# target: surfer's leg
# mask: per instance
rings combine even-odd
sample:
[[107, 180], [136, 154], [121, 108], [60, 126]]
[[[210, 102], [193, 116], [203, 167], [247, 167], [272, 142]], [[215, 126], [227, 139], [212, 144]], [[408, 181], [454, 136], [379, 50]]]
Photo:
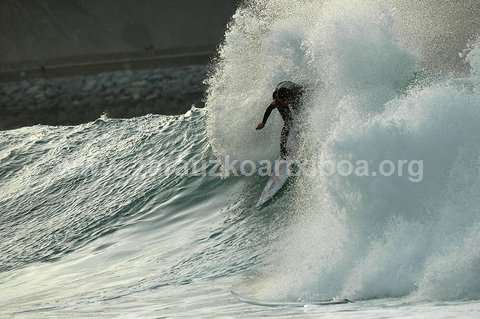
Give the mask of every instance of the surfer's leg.
[[288, 125], [284, 125], [284, 126], [281, 133], [280, 144], [280, 152], [281, 158], [286, 160], [288, 156], [287, 144], [288, 140], [289, 132], [289, 127]]

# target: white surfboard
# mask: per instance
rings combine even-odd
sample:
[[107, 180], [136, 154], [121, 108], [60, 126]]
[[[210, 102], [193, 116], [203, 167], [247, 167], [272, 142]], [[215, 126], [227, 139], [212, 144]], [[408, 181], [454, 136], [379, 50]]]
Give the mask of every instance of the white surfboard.
[[338, 305], [352, 303], [352, 301], [345, 299], [334, 299], [322, 300], [300, 301], [269, 301], [246, 297], [232, 290], [231, 292], [233, 296], [237, 298], [239, 301], [253, 305], [259, 306], [270, 307], [303, 307], [311, 305], [316, 306], [323, 306]]
[[[286, 160], [278, 159], [275, 163], [274, 172], [270, 177], [256, 205], [256, 209], [260, 208], [272, 199], [283, 187], [287, 181], [290, 176], [290, 170], [291, 162]], [[287, 142], [287, 146], [289, 153], [289, 160], [290, 160], [296, 157], [298, 150], [297, 132], [296, 132], [295, 128], [292, 128]]]
[[273, 174], [270, 177], [256, 205], [256, 208], [260, 208], [268, 202], [280, 191], [287, 181], [290, 175], [289, 162], [284, 160], [279, 159], [275, 165]]

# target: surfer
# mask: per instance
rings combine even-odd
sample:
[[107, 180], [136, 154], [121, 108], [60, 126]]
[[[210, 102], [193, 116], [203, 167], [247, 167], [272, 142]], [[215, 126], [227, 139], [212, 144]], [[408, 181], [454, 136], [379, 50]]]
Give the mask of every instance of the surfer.
[[288, 155], [287, 145], [289, 134], [294, 122], [294, 118], [298, 115], [302, 96], [304, 93], [303, 87], [290, 81], [285, 81], [278, 84], [273, 93], [273, 100], [266, 110], [262, 121], [255, 129], [260, 130], [264, 128], [271, 113], [275, 108], [278, 110], [284, 122], [284, 125], [282, 129], [280, 141], [280, 154], [282, 159], [287, 159]]

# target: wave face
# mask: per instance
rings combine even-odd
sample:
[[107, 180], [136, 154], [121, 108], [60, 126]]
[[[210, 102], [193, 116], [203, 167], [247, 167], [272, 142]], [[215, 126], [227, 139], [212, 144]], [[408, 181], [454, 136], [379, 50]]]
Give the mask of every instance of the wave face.
[[[139, 304], [145, 310], [153, 308], [152, 318], [166, 312], [157, 306], [175, 303], [181, 298], [187, 299], [184, 289], [194, 289], [192, 282], [232, 276], [252, 267], [257, 261], [270, 239], [264, 234], [271, 219], [246, 214], [251, 198], [260, 190], [255, 187], [245, 189], [246, 179], [224, 179], [191, 173], [213, 158], [205, 128], [205, 110], [194, 108], [185, 115], [170, 117], [153, 115], [127, 120], [101, 118], [94, 122], [77, 126], [60, 127], [34, 126], [0, 133], [0, 284], [5, 292], [0, 298], [1, 316], [42, 317], [56, 313], [61, 316], [79, 315], [76, 308], [81, 306], [85, 316], [112, 318], [125, 315], [124, 305], [129, 302], [133, 316]], [[113, 307], [108, 311], [96, 309], [97, 304], [104, 308], [108, 303]], [[149, 304], [153, 295], [156, 300]]]
[[[206, 151], [206, 138], [200, 122], [197, 128], [190, 129], [190, 116], [174, 118], [150, 116], [128, 121], [103, 118], [91, 123], [74, 127], [59, 127], [37, 126], [3, 132], [0, 136], [1, 151], [0, 155], [2, 183], [0, 187], [2, 212], [0, 270], [6, 271], [23, 267], [31, 263], [53, 261], [141, 218], [145, 203], [154, 197], [164, 201], [172, 197], [172, 192], [188, 182], [163, 173], [168, 169], [192, 157], [192, 147], [199, 155]], [[199, 132], [193, 140], [188, 137]]]
[[[451, 31], [452, 46], [446, 49], [447, 35], [442, 34], [442, 43], [433, 49], [424, 40], [434, 29], [435, 21], [419, 21], [414, 25], [405, 25], [405, 17], [412, 13], [418, 16], [428, 8], [411, 2], [361, 1], [259, 1], [253, 1], [235, 14], [221, 51], [217, 68], [209, 80], [209, 137], [217, 155], [245, 159], [273, 158], [278, 152], [279, 117], [262, 133], [255, 132], [254, 127], [260, 120], [275, 85], [282, 80], [293, 80], [308, 88], [305, 106], [309, 113], [304, 142], [312, 155], [323, 161], [365, 160], [377, 167], [383, 161], [422, 160], [424, 165], [423, 181], [415, 183], [404, 177], [333, 177], [303, 176], [295, 182], [294, 198], [285, 214], [292, 216], [292, 221], [283, 231], [282, 240], [273, 244], [262, 275], [251, 289], [264, 297], [338, 296], [357, 300], [385, 297], [403, 297], [438, 300], [476, 299], [480, 297], [480, 282], [478, 278], [480, 222], [478, 213], [480, 189], [478, 163], [480, 156], [479, 101], [480, 45], [462, 43], [463, 47], [456, 51], [459, 37], [465, 39], [473, 31], [460, 28]], [[445, 48], [445, 54], [464, 50], [462, 68], [454, 58], [444, 58], [444, 69], [439, 69], [438, 58], [433, 52], [440, 47]], [[460, 14], [452, 4], [439, 20]]]

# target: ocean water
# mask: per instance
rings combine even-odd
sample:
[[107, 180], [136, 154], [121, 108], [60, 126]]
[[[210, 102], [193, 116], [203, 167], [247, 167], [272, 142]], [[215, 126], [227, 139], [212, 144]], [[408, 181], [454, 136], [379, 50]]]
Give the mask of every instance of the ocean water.
[[[420, 8], [390, 1], [257, 1], [240, 8], [233, 18], [209, 78], [205, 110], [193, 107], [186, 115], [172, 117], [152, 115], [127, 120], [104, 118], [78, 126], [36, 126], [0, 132], [0, 318], [443, 318], [478, 318], [480, 314], [480, 213], [480, 127], [480, 47], [474, 38], [462, 48], [440, 46], [462, 61], [438, 67], [438, 57], [423, 39], [436, 29], [424, 20], [417, 25], [404, 25], [410, 9], [420, 15]], [[205, 176], [195, 173], [204, 162], [208, 171], [217, 169], [211, 160], [226, 158], [254, 161], [277, 158], [281, 119], [274, 114], [264, 131], [254, 131], [276, 83], [289, 79], [303, 84], [307, 89], [300, 158], [332, 162], [366, 160], [374, 167], [383, 161], [423, 161], [422, 176], [320, 176], [308, 173], [294, 178], [271, 204], [259, 210], [254, 207], [267, 178], [259, 176]], [[241, 303], [230, 291], [264, 300], [304, 302], [306, 306], [269, 308]], [[347, 298], [353, 303], [331, 306], [309, 306], [309, 300]], [[449, 34], [457, 39], [465, 32], [457, 28]]]

